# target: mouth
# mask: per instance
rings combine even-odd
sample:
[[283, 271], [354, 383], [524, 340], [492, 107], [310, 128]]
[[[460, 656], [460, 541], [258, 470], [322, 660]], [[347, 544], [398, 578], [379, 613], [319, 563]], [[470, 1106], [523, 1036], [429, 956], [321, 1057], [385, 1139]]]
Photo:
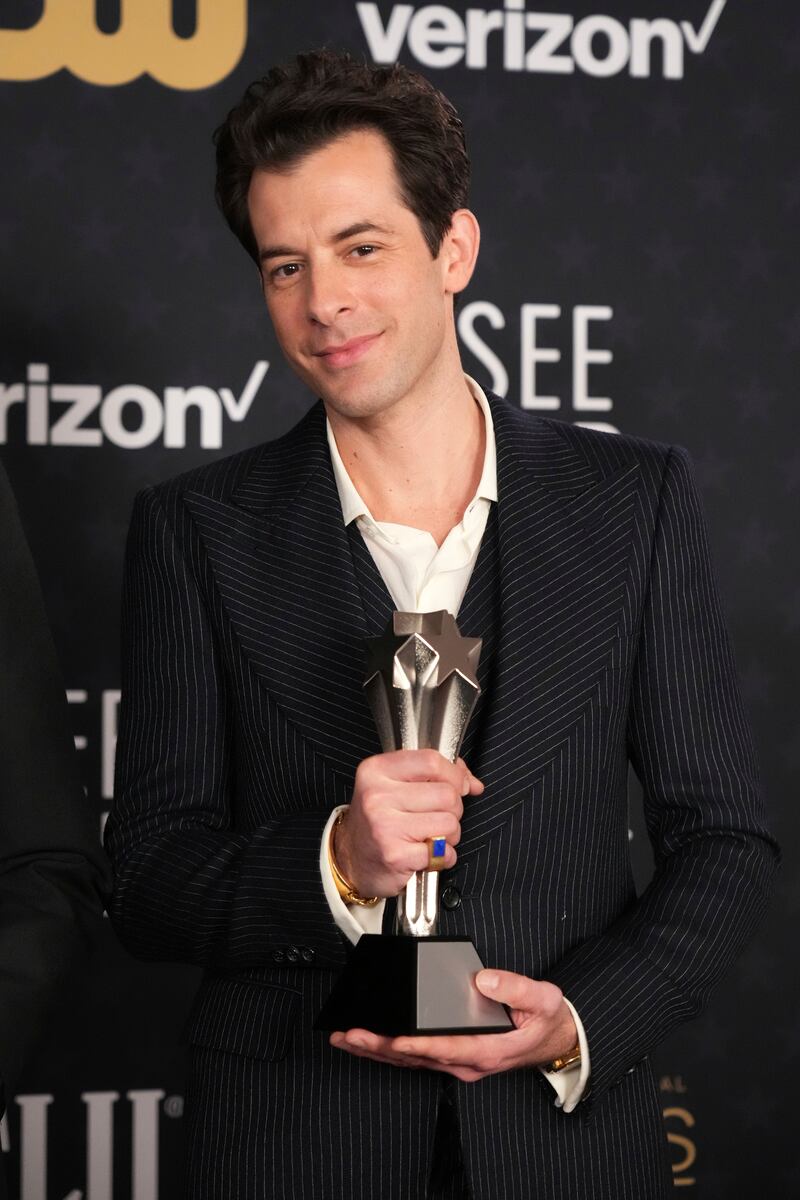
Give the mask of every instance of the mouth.
[[319, 360], [327, 367], [335, 369], [350, 366], [361, 358], [382, 334], [378, 333], [356, 337], [344, 343], [313, 352], [313, 356]]

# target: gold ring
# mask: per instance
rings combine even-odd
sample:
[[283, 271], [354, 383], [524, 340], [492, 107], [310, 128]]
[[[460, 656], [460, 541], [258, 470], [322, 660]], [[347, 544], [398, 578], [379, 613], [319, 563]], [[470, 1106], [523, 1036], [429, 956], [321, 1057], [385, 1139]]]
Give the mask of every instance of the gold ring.
[[445, 857], [447, 849], [447, 841], [445, 837], [432, 837], [427, 839], [429, 861], [427, 869], [431, 871], [439, 871], [443, 869]]

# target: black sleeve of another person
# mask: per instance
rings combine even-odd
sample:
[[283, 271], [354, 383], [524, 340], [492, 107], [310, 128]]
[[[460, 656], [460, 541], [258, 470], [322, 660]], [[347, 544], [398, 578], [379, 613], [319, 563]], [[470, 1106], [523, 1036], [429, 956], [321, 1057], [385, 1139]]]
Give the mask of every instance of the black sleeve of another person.
[[9, 483], [0, 464], [0, 1114], [12, 1091], [25, 1057], [57, 998], [58, 987], [78, 952], [89, 949], [100, 926], [103, 899], [110, 887], [109, 869], [101, 849], [98, 829], [85, 801], [68, 721], [65, 697], [38, 582]]

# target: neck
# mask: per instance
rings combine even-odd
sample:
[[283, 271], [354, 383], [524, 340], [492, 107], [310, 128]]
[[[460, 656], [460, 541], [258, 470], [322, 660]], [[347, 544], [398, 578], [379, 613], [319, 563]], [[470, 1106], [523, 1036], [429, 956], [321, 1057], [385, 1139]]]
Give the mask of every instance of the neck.
[[347, 419], [329, 410], [328, 415], [342, 461], [356, 489], [377, 521], [387, 521], [429, 530], [440, 545], [451, 528], [459, 522], [479, 483], [485, 455], [485, 423], [482, 411], [470, 392], [456, 355], [456, 370], [445, 373], [437, 380], [427, 380], [425, 388], [409, 394], [386, 411], [364, 420]]

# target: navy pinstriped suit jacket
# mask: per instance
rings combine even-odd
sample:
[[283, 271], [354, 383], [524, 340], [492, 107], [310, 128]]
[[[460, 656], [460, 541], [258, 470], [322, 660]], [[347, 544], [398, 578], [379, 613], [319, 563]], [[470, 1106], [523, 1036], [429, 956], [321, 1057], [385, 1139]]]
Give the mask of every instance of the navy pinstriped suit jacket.
[[[470, 932], [485, 963], [556, 981], [577, 1008], [587, 1031], [592, 1059], [591, 1092], [571, 1116], [556, 1110], [549, 1085], [534, 1068], [452, 1087], [470, 1189], [476, 1200], [662, 1197], [669, 1178], [657, 1095], [647, 1053], [677, 1024], [695, 1014], [762, 914], [778, 854], [763, 824], [752, 752], [712, 574], [698, 500], [684, 451], [544, 420], [489, 396], [496, 433], [499, 494], [458, 619], [462, 634], [485, 637], [481, 707], [464, 754], [486, 791], [467, 803], [458, 863], [448, 880], [462, 902], [444, 913], [442, 933]], [[348, 800], [357, 763], [380, 748], [361, 689], [364, 637], [381, 628], [393, 606], [364, 545], [345, 530], [326, 443], [324, 409], [319, 401], [287, 436], [141, 493], [129, 536], [124, 609], [124, 665], [116, 802], [106, 835], [118, 878], [111, 916], [124, 943], [140, 957], [186, 961], [208, 969], [189, 1026], [189, 1196], [209, 1200], [303, 1197], [309, 1200], [414, 1200], [425, 1195], [442, 1076], [384, 1066], [334, 1051], [310, 1026], [348, 949], [325, 903], [318, 865], [321, 832], [332, 807]], [[636, 900], [628, 858], [627, 774], [630, 761], [643, 783], [657, 871], [644, 896]]]

